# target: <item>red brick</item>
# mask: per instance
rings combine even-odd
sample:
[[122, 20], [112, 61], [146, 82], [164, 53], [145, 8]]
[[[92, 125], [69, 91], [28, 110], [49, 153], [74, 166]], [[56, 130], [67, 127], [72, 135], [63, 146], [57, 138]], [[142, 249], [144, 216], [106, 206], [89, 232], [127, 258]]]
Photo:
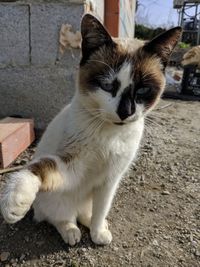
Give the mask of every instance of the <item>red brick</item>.
[[8, 117], [0, 121], [0, 168], [4, 168], [6, 167], [14, 161], [20, 153], [21, 153], [33, 142], [35, 138], [34, 129], [34, 123], [33, 119], [28, 119], [14, 118]]

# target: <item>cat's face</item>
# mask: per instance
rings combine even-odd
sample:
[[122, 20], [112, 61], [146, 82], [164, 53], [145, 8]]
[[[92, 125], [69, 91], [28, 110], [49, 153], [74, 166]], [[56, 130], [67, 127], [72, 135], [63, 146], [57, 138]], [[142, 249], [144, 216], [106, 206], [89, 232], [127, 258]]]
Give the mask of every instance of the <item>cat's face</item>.
[[116, 124], [122, 124], [134, 121], [143, 116], [155, 105], [164, 89], [165, 83], [164, 70], [170, 55], [180, 36], [181, 32], [181, 28], [177, 27], [166, 32], [138, 49], [131, 48], [114, 41], [99, 21], [91, 15], [88, 14], [83, 17], [81, 28], [83, 41], [82, 42], [82, 59], [80, 64], [79, 79], [79, 91], [82, 97], [84, 106], [92, 113], [97, 114], [97, 111], [103, 119]]

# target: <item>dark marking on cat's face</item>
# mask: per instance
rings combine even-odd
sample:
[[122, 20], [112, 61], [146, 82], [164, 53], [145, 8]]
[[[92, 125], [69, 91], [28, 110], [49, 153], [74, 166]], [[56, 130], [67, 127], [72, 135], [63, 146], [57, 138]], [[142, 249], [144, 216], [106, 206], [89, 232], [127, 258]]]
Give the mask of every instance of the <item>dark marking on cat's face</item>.
[[159, 99], [164, 89], [165, 83], [164, 71], [169, 57], [181, 34], [181, 28], [179, 27], [170, 30], [161, 35], [149, 42], [136, 49], [128, 49], [120, 43], [113, 40], [101, 23], [97, 19], [91, 15], [87, 14], [83, 18], [81, 27], [83, 40], [82, 45], [82, 59], [80, 63], [79, 80], [79, 91], [84, 98], [84, 104], [86, 108], [102, 110], [103, 115], [106, 119], [116, 123], [127, 122], [138, 119], [150, 110], [156, 103]]

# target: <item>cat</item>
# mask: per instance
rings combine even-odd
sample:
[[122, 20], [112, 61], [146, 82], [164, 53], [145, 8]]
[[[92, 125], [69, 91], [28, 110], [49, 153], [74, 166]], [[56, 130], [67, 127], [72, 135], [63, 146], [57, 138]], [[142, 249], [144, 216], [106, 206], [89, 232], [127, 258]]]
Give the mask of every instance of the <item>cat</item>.
[[145, 117], [158, 101], [165, 87], [165, 80], [164, 71], [170, 55], [181, 34], [181, 28], [177, 27], [170, 30], [148, 42], [134, 45], [134, 41], [128, 42], [112, 38], [102, 24], [92, 14], [85, 14], [81, 22], [82, 45], [82, 56], [78, 73], [77, 89], [71, 103], [58, 114], [48, 126], [37, 148], [34, 158], [25, 169], [11, 174], [1, 196], [1, 211], [4, 218], [8, 223], [14, 223], [23, 218], [33, 204], [34, 216], [37, 221], [45, 220], [54, 225], [66, 243], [72, 246], [78, 243], [81, 238], [81, 233], [78, 227], [77, 222], [89, 228], [92, 241], [100, 245], [110, 244], [112, 237], [106, 218], [110, 209], [112, 201], [120, 181], [130, 167], [132, 162], [135, 158], [143, 135]]
[[199, 69], [200, 67], [200, 46], [197, 46], [193, 47], [188, 51], [184, 54], [182, 62], [181, 62], [183, 66], [188, 65], [197, 65]]

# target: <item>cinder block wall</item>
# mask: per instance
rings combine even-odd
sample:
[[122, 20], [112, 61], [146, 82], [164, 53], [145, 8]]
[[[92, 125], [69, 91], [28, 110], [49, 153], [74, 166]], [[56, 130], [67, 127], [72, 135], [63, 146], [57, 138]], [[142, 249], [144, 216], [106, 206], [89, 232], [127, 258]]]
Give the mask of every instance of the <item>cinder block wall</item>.
[[48, 123], [70, 99], [74, 93], [74, 79], [80, 56], [80, 50], [75, 49], [66, 51], [63, 57], [60, 55], [58, 42], [59, 38], [59, 31], [62, 24], [67, 23], [71, 24], [75, 30], [79, 29], [81, 18], [84, 12], [84, 8], [83, 1], [71, 0], [51, 1], [47, 0], [13, 1], [4, 1], [0, 0], [0, 118], [11, 115], [20, 115], [24, 117], [31, 117], [35, 119], [35, 126], [40, 129], [44, 129]]

